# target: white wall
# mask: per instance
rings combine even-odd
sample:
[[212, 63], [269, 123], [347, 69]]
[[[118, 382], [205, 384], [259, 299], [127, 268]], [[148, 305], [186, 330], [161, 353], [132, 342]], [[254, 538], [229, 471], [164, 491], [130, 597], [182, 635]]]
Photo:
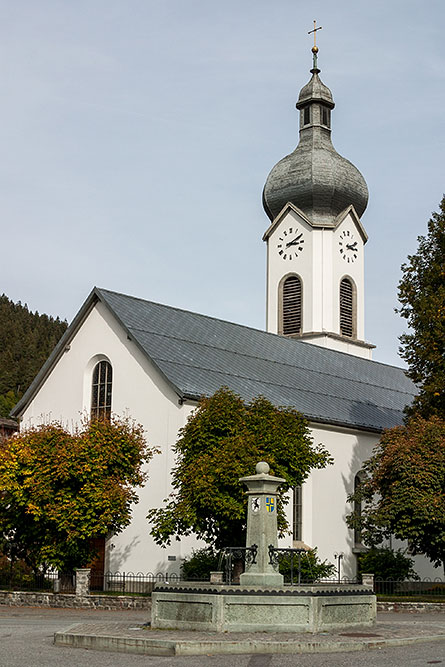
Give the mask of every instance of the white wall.
[[[314, 470], [303, 485], [302, 492], [302, 541], [310, 547], [317, 547], [319, 557], [335, 564], [334, 553], [343, 553], [342, 576], [355, 577], [356, 567], [356, 558], [353, 554], [354, 542], [353, 531], [348, 528], [345, 519], [352, 509], [346, 499], [349, 494], [353, 492], [355, 475], [360, 471], [364, 460], [370, 457], [374, 446], [378, 440], [378, 436], [348, 429], [334, 429], [312, 424], [311, 433], [315, 444], [322, 443], [330, 453], [334, 460], [333, 464], [321, 470]], [[291, 525], [292, 513], [292, 503], [288, 504], [288, 519]], [[282, 541], [287, 546], [292, 546], [292, 535]]]
[[[179, 557], [190, 550], [191, 539], [173, 543], [170, 548], [164, 549], [155, 545], [149, 534], [149, 526], [145, 517], [149, 508], [159, 507], [171, 491], [170, 472], [173, 462], [172, 444], [176, 441], [179, 428], [183, 426], [194, 406], [185, 404], [180, 406], [176, 393], [124, 332], [103, 304], [99, 302], [93, 309], [73, 339], [67, 352], [63, 355], [22, 417], [22, 427], [58, 419], [69, 428], [80, 422], [82, 414], [88, 414], [91, 400], [91, 376], [95, 363], [102, 358], [108, 358], [113, 368], [112, 411], [119, 415], [127, 414], [144, 426], [148, 443], [161, 449], [161, 454], [155, 456], [149, 464], [149, 479], [145, 487], [139, 492], [140, 501], [133, 509], [133, 520], [130, 526], [110, 540], [109, 558], [106, 567], [111, 570], [140, 571], [179, 571]], [[167, 556], [176, 556], [176, 562], [167, 561]]]

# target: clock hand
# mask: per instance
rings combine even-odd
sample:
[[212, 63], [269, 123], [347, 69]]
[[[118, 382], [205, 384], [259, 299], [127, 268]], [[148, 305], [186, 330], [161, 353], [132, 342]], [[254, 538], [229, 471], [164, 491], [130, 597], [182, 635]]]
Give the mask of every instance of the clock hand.
[[346, 248], [354, 251], [357, 250], [357, 242], [352, 243], [354, 244], [346, 244]]
[[301, 233], [300, 235], [291, 241], [286, 244], [286, 248], [290, 247], [288, 246], [296, 245], [299, 241], [303, 234]]

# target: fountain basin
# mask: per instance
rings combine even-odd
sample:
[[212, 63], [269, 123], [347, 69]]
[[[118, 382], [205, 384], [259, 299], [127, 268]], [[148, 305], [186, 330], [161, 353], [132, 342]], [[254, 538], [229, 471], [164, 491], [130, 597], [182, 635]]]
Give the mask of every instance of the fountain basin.
[[376, 597], [369, 586], [361, 584], [318, 584], [295, 586], [231, 586], [222, 584], [180, 582], [173, 584], [156, 584], [152, 597], [152, 628], [225, 632], [314, 632], [355, 628], [374, 627], [376, 620]]

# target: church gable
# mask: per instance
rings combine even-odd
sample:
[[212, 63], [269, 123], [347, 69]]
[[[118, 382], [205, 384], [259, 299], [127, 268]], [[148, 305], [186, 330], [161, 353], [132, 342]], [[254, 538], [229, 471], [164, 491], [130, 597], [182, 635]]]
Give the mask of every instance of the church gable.
[[77, 423], [80, 417], [92, 415], [99, 416], [110, 413], [139, 415], [138, 419], [146, 418], [147, 406], [166, 401], [177, 406], [177, 395], [160, 371], [134, 341], [125, 327], [99, 295], [99, 290], [95, 289], [89, 296], [72, 323], [22, 399], [14, 408], [13, 415], [23, 417], [25, 423], [30, 420], [46, 421], [59, 420], [67, 424]]

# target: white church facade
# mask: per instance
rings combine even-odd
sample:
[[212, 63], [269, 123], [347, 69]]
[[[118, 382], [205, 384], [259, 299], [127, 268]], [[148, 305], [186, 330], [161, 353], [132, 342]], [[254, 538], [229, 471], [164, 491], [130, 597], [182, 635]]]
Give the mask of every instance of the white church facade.
[[[258, 330], [95, 287], [46, 363], [14, 411], [23, 427], [53, 420], [74, 425], [82, 414], [126, 413], [144, 426], [149, 443], [162, 450], [149, 464], [149, 479], [134, 510], [131, 526], [106, 541], [105, 568], [112, 571], [179, 572], [180, 561], [197, 544], [192, 537], [173, 542], [166, 549], [154, 544], [146, 517], [149, 508], [160, 507], [171, 491], [170, 472], [174, 462], [173, 445], [201, 395], [210, 395], [225, 385], [248, 400], [262, 394], [276, 405], [292, 406], [308, 418], [314, 443], [324, 443], [335, 463], [324, 470], [314, 470], [301, 489], [296, 489], [288, 508], [291, 531], [281, 546], [296, 546], [302, 542], [317, 549], [321, 558], [334, 562], [334, 554], [343, 554], [343, 575], [355, 575], [357, 554], [364, 549], [344, 519], [351, 510], [346, 498], [354, 489], [364, 460], [369, 458], [382, 430], [402, 423], [404, 406], [411, 401], [416, 389], [401, 369], [370, 360], [373, 346], [364, 340], [364, 252], [367, 235], [361, 221], [368, 199], [366, 183], [358, 170], [336, 152], [331, 143], [331, 114], [334, 104], [330, 90], [321, 82], [315, 60], [310, 82], [301, 90], [297, 106], [300, 116], [300, 140], [296, 149], [273, 168], [264, 186], [263, 201], [270, 224], [263, 237], [267, 245], [267, 331]], [[417, 559], [418, 571], [425, 576], [435, 572], [424, 559]]]

